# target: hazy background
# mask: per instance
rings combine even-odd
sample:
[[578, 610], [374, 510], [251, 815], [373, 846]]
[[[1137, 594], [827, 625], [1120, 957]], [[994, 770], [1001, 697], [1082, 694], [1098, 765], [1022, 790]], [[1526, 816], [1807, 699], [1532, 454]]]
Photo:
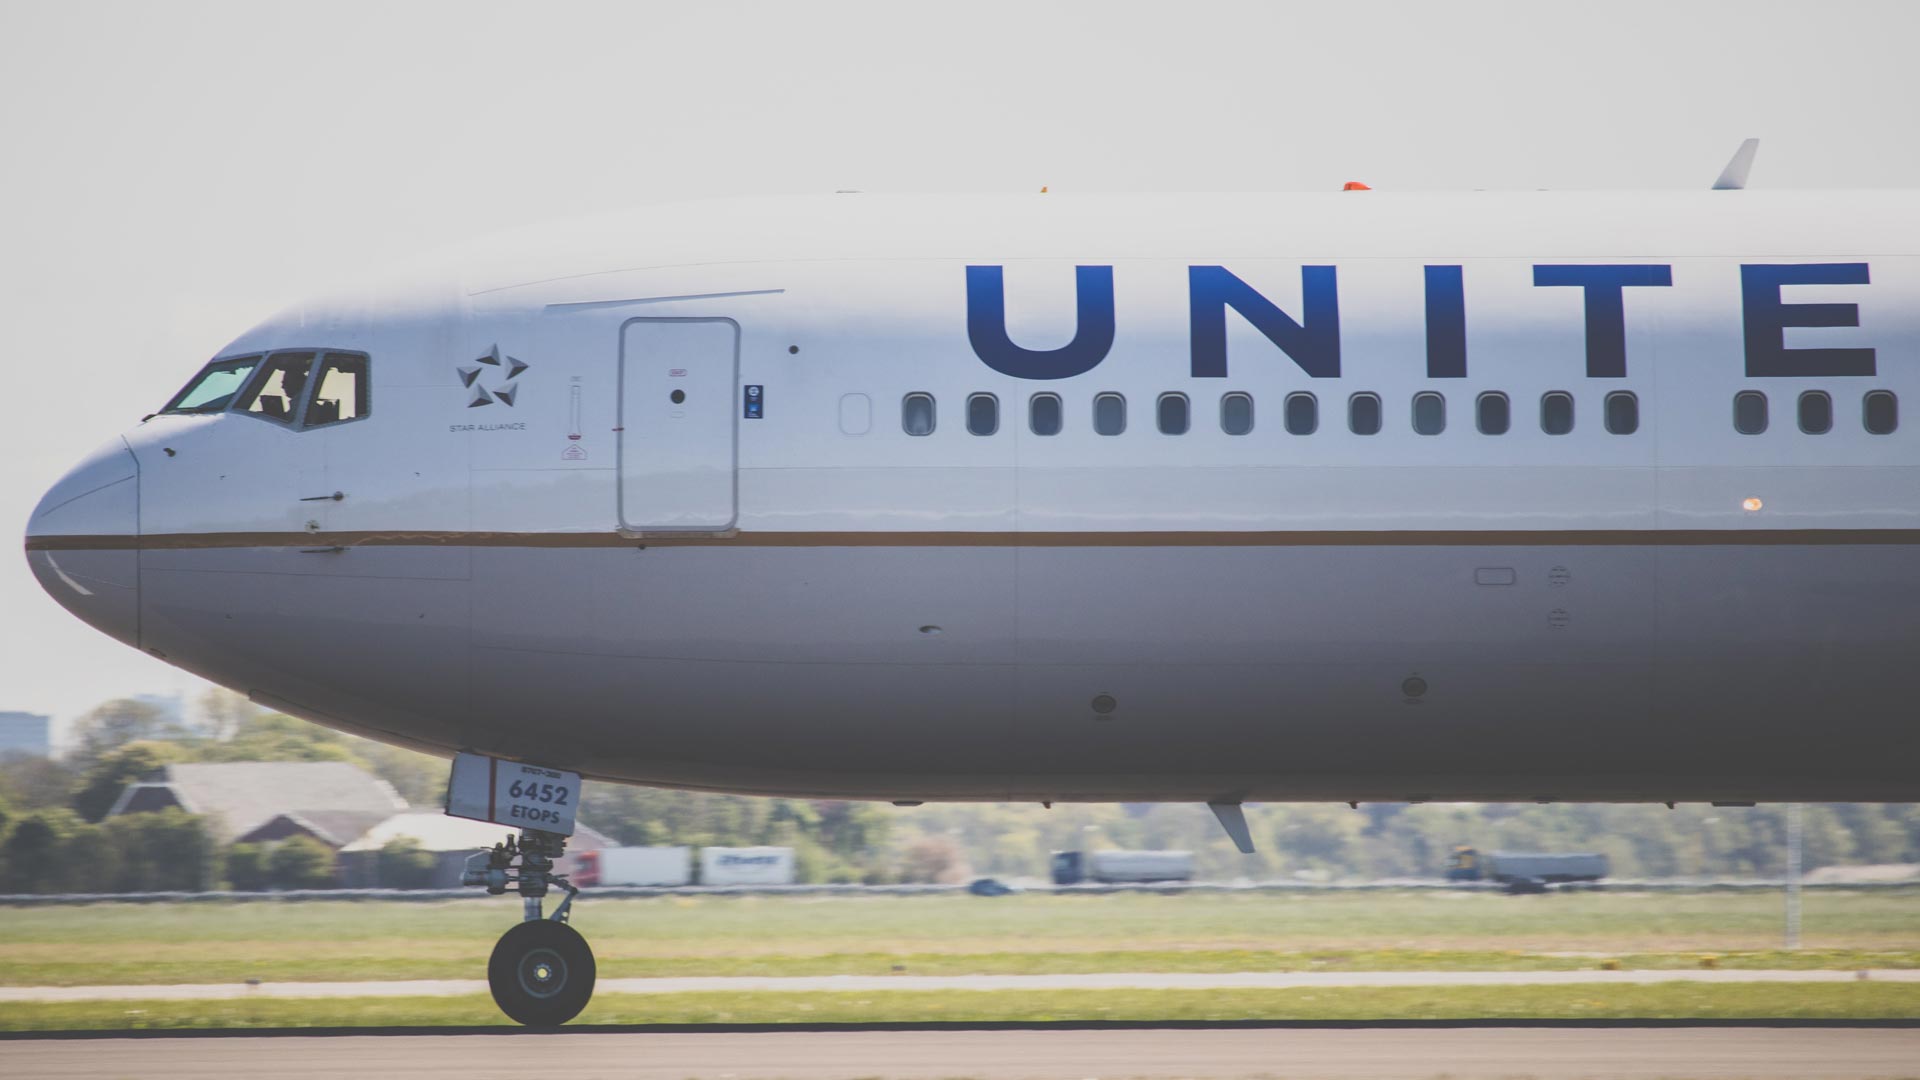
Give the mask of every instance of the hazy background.
[[[1900, 3], [1691, 3], [1205, 4], [891, 4], [85, 3], [0, 3], [0, 390], [0, 538], [19, 536], [37, 496], [76, 458], [156, 408], [217, 348], [282, 305], [379, 264], [484, 232], [553, 218], [689, 197], [816, 191], [1325, 190], [1357, 178], [1384, 189], [1706, 187], [1744, 136], [1763, 138], [1754, 187], [1908, 187], [1920, 184], [1912, 46], [1920, 37], [1920, 5]], [[96, 634], [43, 596], [18, 556], [0, 557], [0, 708], [72, 714], [123, 693], [198, 691], [198, 681]]]

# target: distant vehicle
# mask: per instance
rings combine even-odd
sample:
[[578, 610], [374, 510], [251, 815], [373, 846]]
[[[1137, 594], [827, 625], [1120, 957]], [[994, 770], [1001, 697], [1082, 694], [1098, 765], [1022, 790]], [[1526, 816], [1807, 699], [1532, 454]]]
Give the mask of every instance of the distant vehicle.
[[974, 880], [968, 887], [968, 891], [973, 895], [987, 897], [995, 897], [1007, 895], [1019, 891], [995, 878], [987, 877]]
[[607, 848], [579, 853], [572, 879], [577, 886], [646, 886], [669, 887], [690, 885], [693, 879], [692, 849], [684, 846], [642, 847]]
[[788, 885], [795, 883], [794, 849], [783, 847], [746, 847], [742, 848], [706, 847], [701, 849], [700, 884], [718, 886]]
[[1544, 892], [1548, 885], [1598, 881], [1610, 873], [1610, 864], [1606, 855], [1599, 853], [1523, 853], [1491, 852], [1483, 854], [1471, 846], [1461, 845], [1455, 848], [1446, 878], [1451, 881], [1492, 881], [1504, 885], [1510, 894]]
[[1087, 853], [1076, 851], [1054, 852], [1052, 860], [1052, 876], [1056, 885], [1071, 885], [1089, 881], [1107, 884], [1188, 881], [1193, 877], [1192, 854], [1185, 851], [1145, 851], [1106, 850]]

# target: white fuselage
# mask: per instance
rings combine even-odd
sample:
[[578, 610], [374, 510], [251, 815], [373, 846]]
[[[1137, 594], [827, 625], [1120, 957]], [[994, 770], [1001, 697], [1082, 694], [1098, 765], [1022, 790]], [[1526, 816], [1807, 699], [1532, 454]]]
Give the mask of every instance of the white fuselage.
[[156, 415], [79, 467], [41, 503], [26, 545], [48, 591], [105, 631], [263, 702], [335, 726], [441, 751], [472, 749], [626, 781], [728, 790], [895, 799], [1920, 799], [1908, 673], [1920, 641], [1920, 435], [1897, 411], [1920, 400], [1920, 198], [1908, 193], [834, 197], [676, 206], [513, 237], [261, 325], [217, 359], [308, 349], [365, 355], [371, 389], [364, 418], [309, 428], [242, 412]]

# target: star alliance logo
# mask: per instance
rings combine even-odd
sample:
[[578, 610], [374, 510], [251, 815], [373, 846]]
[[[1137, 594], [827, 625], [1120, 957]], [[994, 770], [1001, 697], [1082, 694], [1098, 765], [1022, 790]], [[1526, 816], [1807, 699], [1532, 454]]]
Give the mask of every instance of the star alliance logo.
[[[486, 406], [498, 401], [511, 408], [516, 404], [519, 387], [517, 377], [529, 368], [528, 364], [514, 357], [503, 354], [496, 342], [488, 351], [469, 364], [461, 365], [456, 369], [462, 383], [469, 391], [468, 408]], [[496, 375], [505, 373], [492, 387], [481, 385], [481, 378], [490, 366]]]

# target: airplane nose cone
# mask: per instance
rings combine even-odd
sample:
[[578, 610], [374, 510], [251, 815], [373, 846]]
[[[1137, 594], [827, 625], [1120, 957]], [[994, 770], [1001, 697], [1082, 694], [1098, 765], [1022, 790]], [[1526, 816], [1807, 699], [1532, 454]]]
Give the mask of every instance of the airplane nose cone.
[[138, 573], [138, 465], [123, 440], [116, 440], [82, 460], [45, 494], [29, 520], [25, 545], [30, 566], [45, 591], [77, 617], [122, 642], [137, 646], [139, 637]]

